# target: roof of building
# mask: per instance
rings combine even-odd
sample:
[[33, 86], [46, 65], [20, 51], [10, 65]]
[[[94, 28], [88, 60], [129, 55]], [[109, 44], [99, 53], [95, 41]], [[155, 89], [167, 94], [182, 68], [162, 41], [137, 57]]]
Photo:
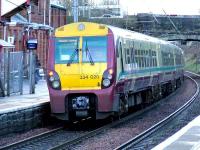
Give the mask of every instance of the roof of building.
[[16, 8], [21, 6], [23, 4], [27, 2], [27, 0], [18, 0], [12, 1], [2, 0], [2, 5], [1, 9], [2, 7], [1, 12], [1, 16], [3, 16], [8, 13], [12, 11]]
[[11, 17], [11, 22], [15, 22], [26, 23], [29, 21], [21, 15], [19, 14], [17, 14]]
[[7, 41], [0, 39], [0, 46], [4, 47], [8, 47], [12, 48], [16, 47], [12, 44], [7, 42]]

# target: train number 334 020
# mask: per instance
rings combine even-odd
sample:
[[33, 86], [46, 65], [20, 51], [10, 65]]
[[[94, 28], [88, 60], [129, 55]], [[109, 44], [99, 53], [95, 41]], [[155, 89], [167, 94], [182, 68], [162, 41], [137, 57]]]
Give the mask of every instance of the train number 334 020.
[[80, 74], [80, 79], [99, 79], [99, 75], [92, 75], [82, 74], [81, 76]]

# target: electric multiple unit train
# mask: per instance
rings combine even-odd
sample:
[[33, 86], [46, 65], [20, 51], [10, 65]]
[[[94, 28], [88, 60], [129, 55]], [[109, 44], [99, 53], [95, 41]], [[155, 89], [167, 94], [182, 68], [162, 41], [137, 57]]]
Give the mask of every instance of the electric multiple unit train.
[[102, 119], [115, 114], [121, 114], [128, 111], [129, 108], [140, 104], [150, 103], [161, 98], [165, 94], [173, 91], [180, 86], [184, 78], [184, 66], [183, 51], [178, 47], [165, 41], [135, 32], [106, 25], [87, 22], [79, 22], [70, 24], [60, 27], [55, 30], [55, 34], [50, 40], [50, 49], [48, 59], [48, 74], [47, 78], [50, 97], [51, 110], [53, 115], [62, 120], [74, 120], [91, 117], [95, 119]]

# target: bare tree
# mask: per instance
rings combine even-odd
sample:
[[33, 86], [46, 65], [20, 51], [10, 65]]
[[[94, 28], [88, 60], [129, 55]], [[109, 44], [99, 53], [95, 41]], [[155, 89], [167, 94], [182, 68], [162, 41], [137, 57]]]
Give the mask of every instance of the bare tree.
[[102, 5], [119, 5], [119, 0], [102, 0]]
[[64, 2], [66, 9], [66, 16], [71, 16], [72, 14], [72, 4], [73, 0], [64, 0]]

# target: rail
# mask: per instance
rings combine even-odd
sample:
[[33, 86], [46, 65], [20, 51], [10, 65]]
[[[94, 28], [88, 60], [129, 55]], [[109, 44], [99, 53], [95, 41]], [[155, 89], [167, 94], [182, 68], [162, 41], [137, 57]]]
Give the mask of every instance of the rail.
[[[194, 82], [197, 88], [196, 92], [195, 93], [190, 99], [190, 100], [181, 107], [176, 111], [167, 117], [156, 124], [150, 128], [146, 130], [140, 134], [135, 137], [134, 137], [128, 141], [124, 143], [118, 147], [113, 150], [120, 150], [127, 149], [133, 146], [139, 142], [143, 140], [149, 136], [157, 130], [159, 129], [167, 123], [174, 118], [183, 111], [190, 106], [191, 103], [193, 103], [199, 93], [199, 86], [197, 82], [193, 79], [191, 77], [187, 76], [189, 78]], [[195, 74], [199, 77], [200, 77], [200, 75]], [[189, 72], [187, 72], [193, 74], [195, 73]]]
[[57, 132], [62, 130], [63, 128], [64, 127], [60, 127], [55, 129], [54, 129], [50, 131], [45, 132], [38, 135], [33, 136], [17, 142], [7, 145], [3, 147], [0, 147], [1, 150], [14, 149], [19, 149], [26, 145], [27, 145], [35, 141], [38, 141]]

